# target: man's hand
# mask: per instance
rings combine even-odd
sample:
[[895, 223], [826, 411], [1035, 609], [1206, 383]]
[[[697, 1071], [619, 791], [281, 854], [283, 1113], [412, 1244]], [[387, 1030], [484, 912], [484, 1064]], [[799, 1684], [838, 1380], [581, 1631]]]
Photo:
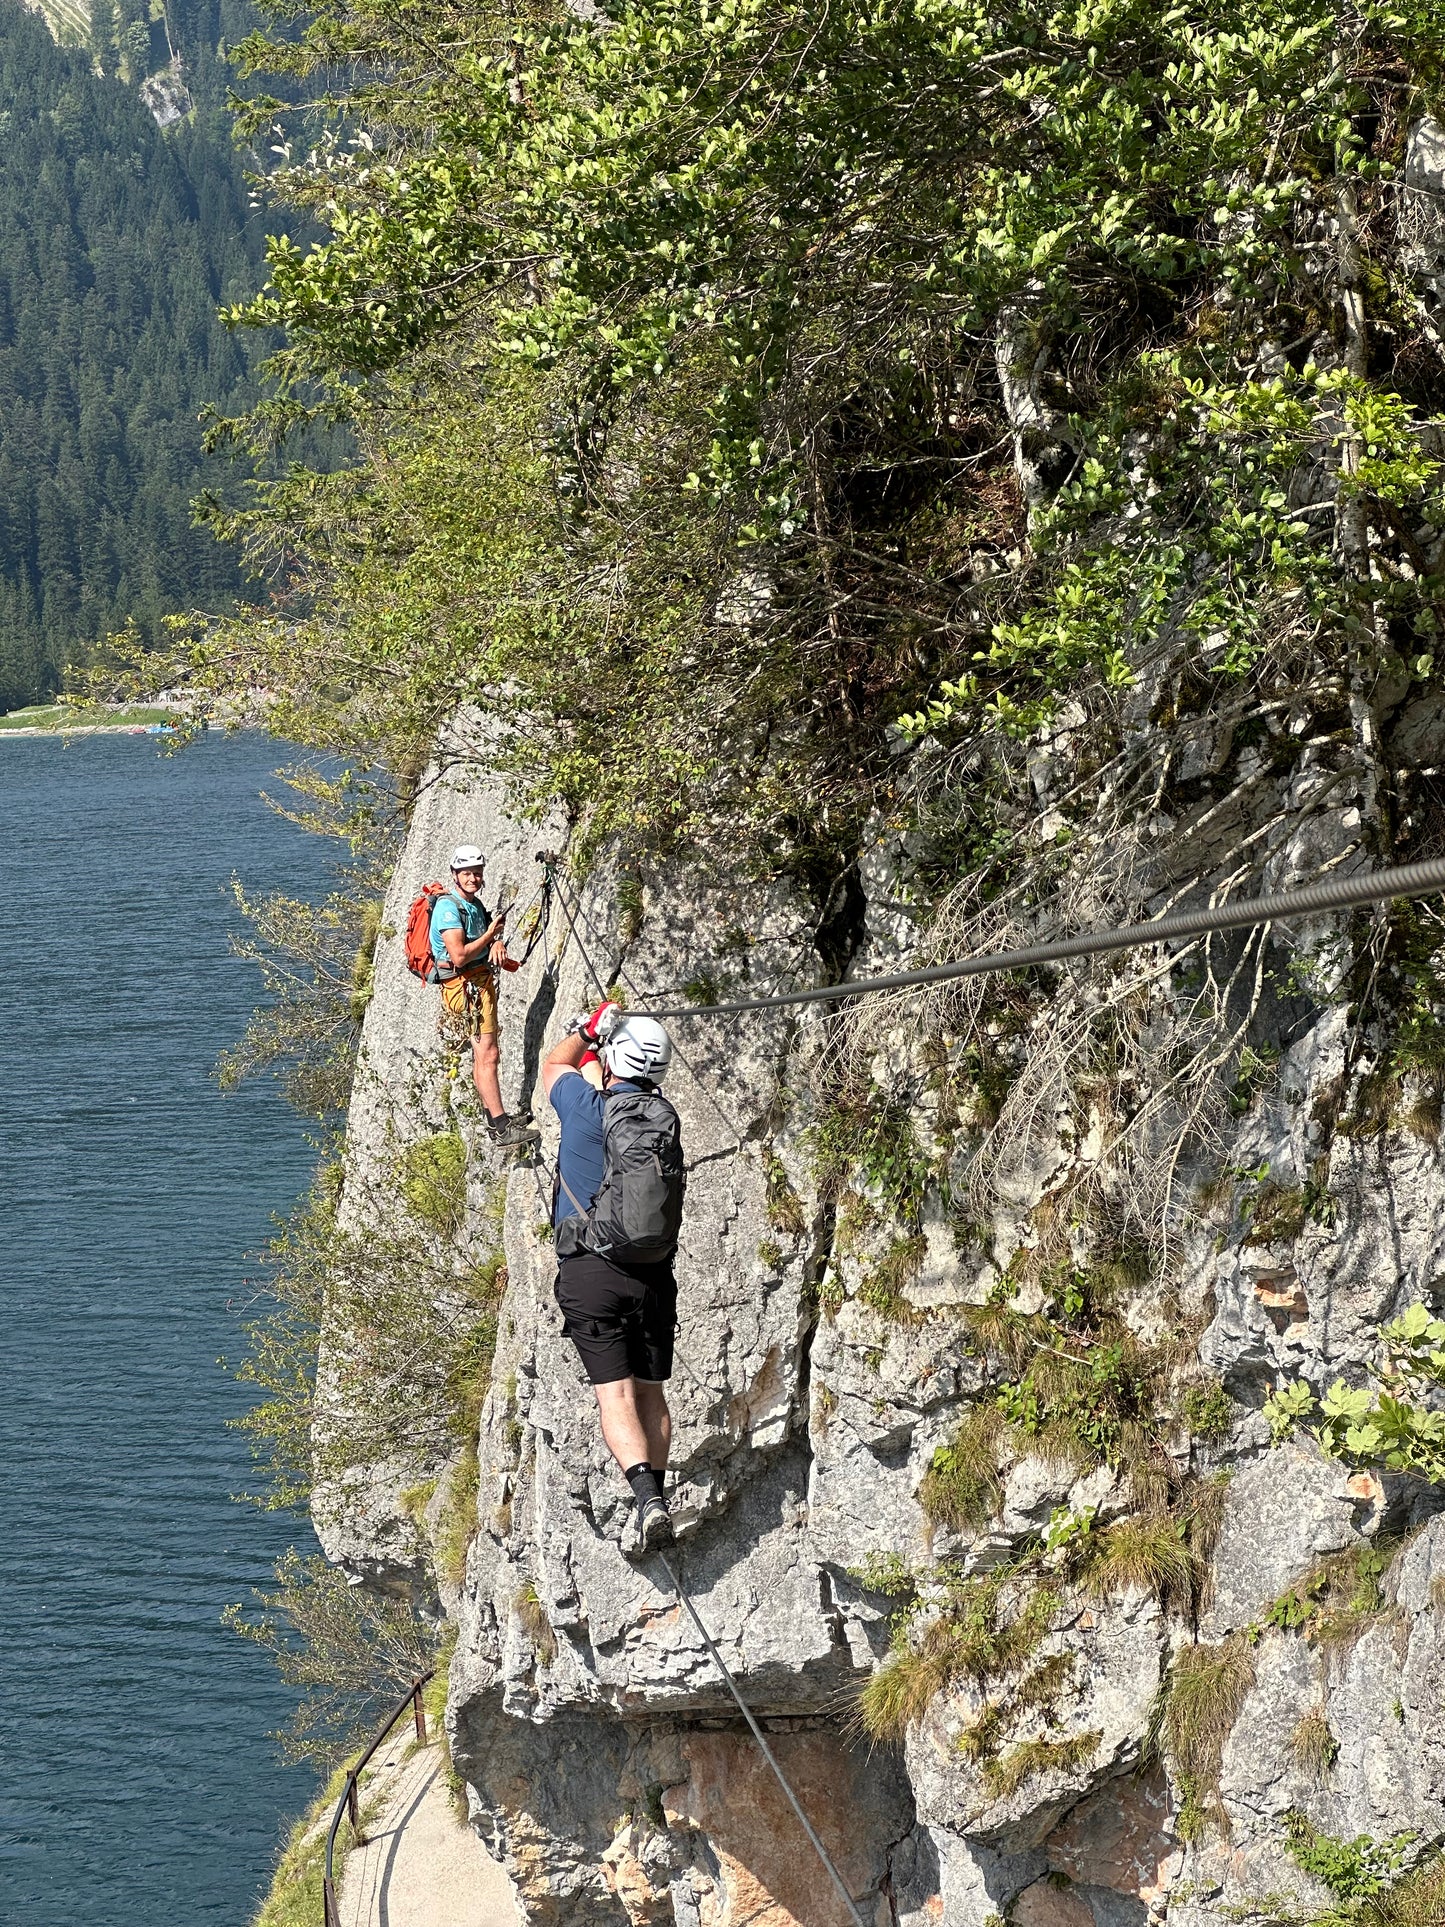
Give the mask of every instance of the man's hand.
[[582, 1034], [594, 1043], [605, 1042], [622, 1020], [624, 1014], [620, 1005], [610, 1000], [600, 1004], [582, 1024]]

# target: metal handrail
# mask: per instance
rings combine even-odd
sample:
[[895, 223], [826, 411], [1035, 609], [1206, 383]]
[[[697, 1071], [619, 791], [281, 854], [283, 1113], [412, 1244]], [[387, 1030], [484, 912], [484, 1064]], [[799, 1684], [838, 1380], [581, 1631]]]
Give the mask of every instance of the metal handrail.
[[345, 1790], [338, 1802], [327, 1837], [323, 1888], [324, 1916], [323, 1927], [340, 1927], [339, 1909], [333, 1875], [333, 1860], [335, 1839], [344, 1813], [348, 1813], [355, 1832], [359, 1832], [360, 1818], [358, 1786], [360, 1774], [410, 1705], [413, 1711], [418, 1744], [425, 1745], [427, 1740], [426, 1716], [422, 1698], [422, 1688], [436, 1675], [434, 1668], [415, 1680], [382, 1727], [374, 1735], [365, 1753], [348, 1772]]

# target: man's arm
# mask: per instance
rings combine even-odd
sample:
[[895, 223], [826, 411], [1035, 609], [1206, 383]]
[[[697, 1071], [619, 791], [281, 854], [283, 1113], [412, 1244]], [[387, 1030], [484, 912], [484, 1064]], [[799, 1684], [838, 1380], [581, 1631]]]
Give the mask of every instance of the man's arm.
[[549, 1051], [540, 1068], [544, 1094], [550, 1098], [553, 1086], [561, 1075], [579, 1070], [582, 1058], [592, 1047], [592, 1041], [580, 1032], [563, 1035]]
[[480, 936], [469, 942], [465, 941], [460, 927], [447, 927], [440, 932], [449, 959], [454, 968], [460, 969], [482, 960], [496, 943], [505, 922], [506, 911], [497, 916]]

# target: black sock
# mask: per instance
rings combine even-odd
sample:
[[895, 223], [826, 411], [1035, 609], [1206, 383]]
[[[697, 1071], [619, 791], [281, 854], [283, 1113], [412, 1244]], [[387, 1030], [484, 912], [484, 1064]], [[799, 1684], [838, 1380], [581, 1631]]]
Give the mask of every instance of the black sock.
[[636, 1499], [641, 1503], [650, 1498], [663, 1499], [660, 1477], [645, 1460], [624, 1471], [624, 1476], [628, 1482]]

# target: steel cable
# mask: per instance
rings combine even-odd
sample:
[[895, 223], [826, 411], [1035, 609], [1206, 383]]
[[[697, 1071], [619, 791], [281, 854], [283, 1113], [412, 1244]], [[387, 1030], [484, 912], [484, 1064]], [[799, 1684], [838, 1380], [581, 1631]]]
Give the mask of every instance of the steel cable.
[[744, 1700], [728, 1667], [670, 1562], [663, 1553], [657, 1552], [657, 1556], [725, 1682], [731, 1695], [742, 1713], [763, 1756], [776, 1778], [857, 1927], [866, 1927], [866, 1923], [847, 1887], [779, 1765], [754, 1715]]
[[1266, 924], [1329, 909], [1364, 906], [1445, 888], [1445, 858], [1317, 883], [1298, 890], [1206, 906], [1110, 931], [1098, 931], [1001, 953], [989, 953], [909, 972], [840, 982], [776, 996], [651, 1009], [646, 1013], [658, 1019], [722, 1016], [820, 1001], [836, 1001], [893, 990], [925, 986], [972, 976], [999, 973], [1187, 937], [1193, 937]]
[[[674, 1052], [705, 1099], [710, 1104], [734, 1139], [733, 1149], [742, 1149], [746, 1134], [724, 1107], [713, 1090], [674, 1039], [673, 1046]], [[600, 932], [587, 914], [579, 894], [573, 897], [572, 906], [593, 937], [600, 940]], [[620, 980], [635, 997], [646, 997], [627, 970], [619, 962], [618, 975]], [[561, 882], [548, 865], [547, 871], [556, 894], [570, 920], [571, 916]], [[608, 994], [584, 949], [582, 954], [604, 998]]]

